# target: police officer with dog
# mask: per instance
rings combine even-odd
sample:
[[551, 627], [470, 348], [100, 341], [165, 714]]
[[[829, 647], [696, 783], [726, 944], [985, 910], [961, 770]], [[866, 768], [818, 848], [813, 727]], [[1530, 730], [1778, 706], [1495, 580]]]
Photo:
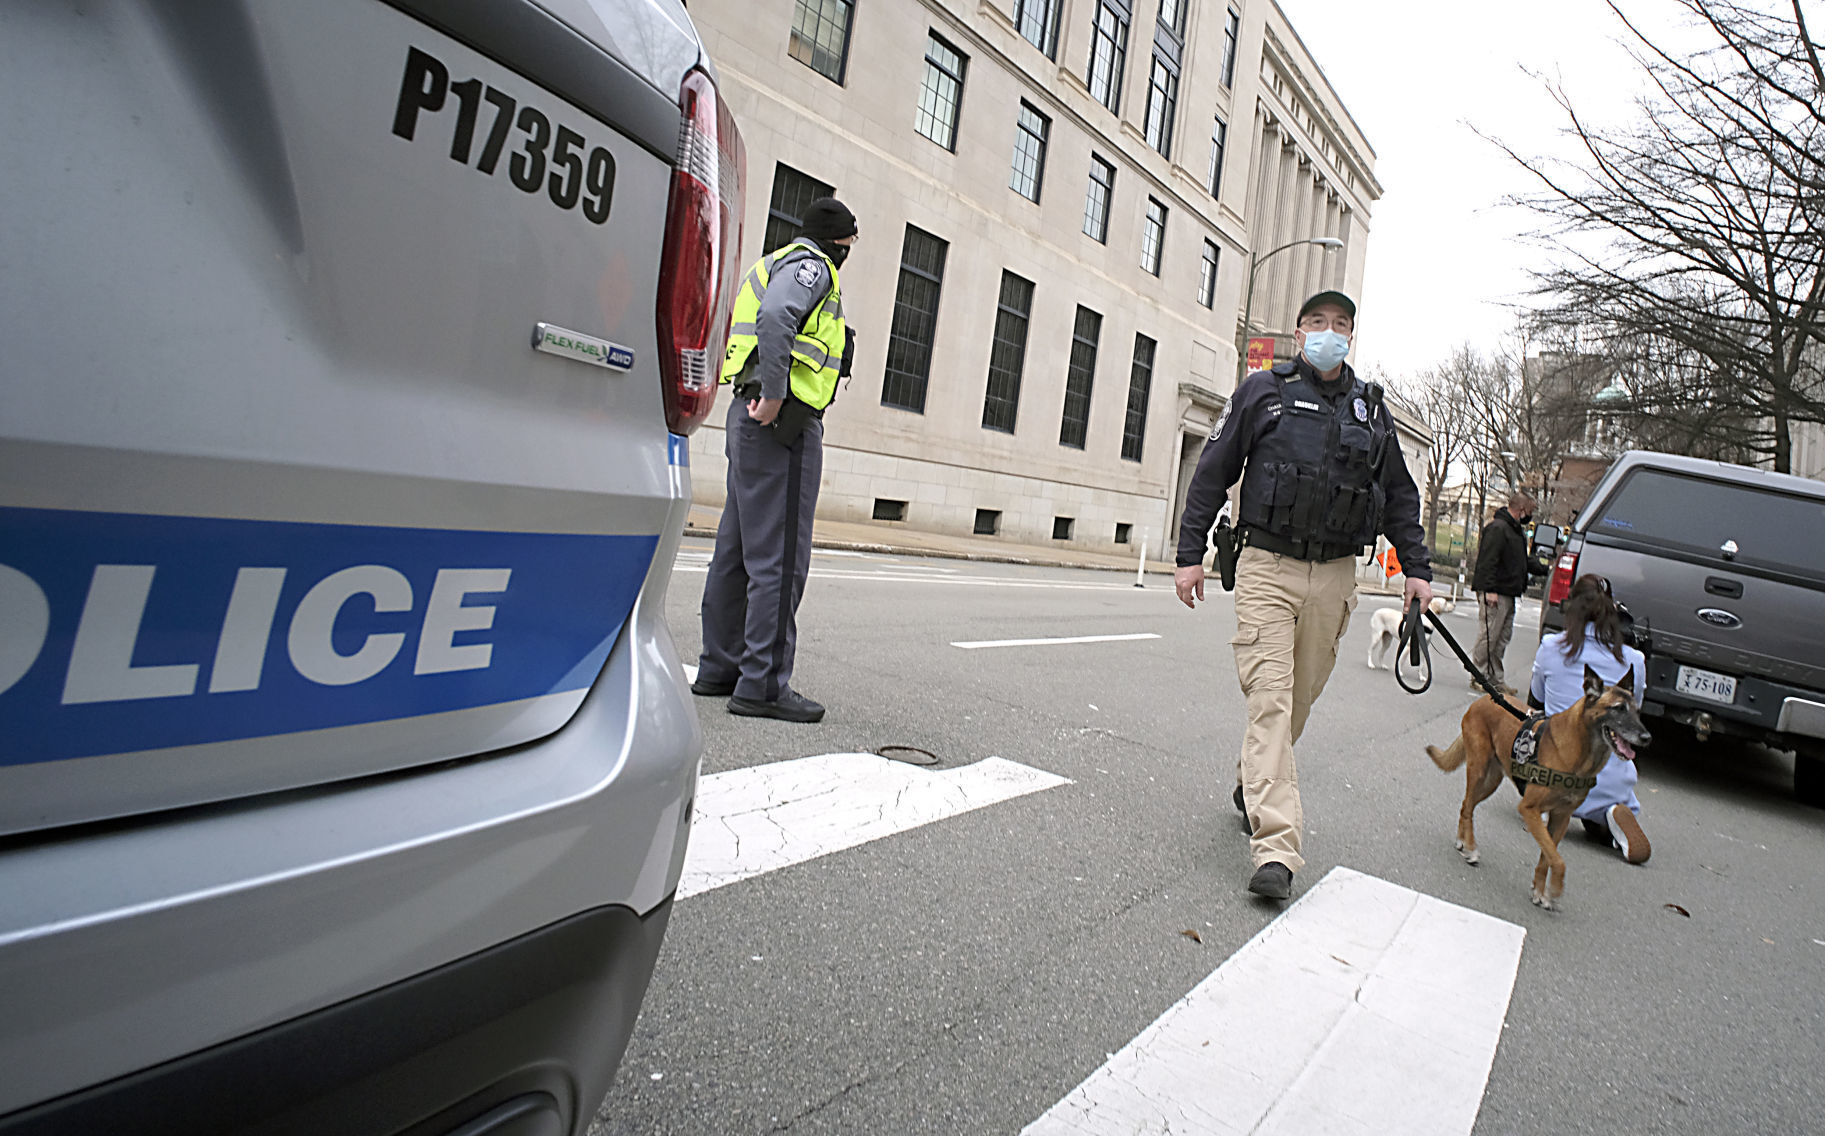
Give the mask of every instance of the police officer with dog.
[[858, 236], [855, 215], [836, 198], [824, 197], [808, 204], [800, 238], [760, 259], [750, 269], [736, 297], [721, 379], [734, 393], [726, 424], [727, 493], [701, 606], [703, 648], [693, 694], [728, 697], [729, 713], [797, 722], [820, 722], [826, 708], [791, 688], [796, 646], [796, 614], [809, 572], [814, 514], [822, 470], [822, 418], [852, 357], [853, 341], [845, 323], [838, 271]]
[[1248, 716], [1233, 800], [1250, 822], [1253, 869], [1247, 890], [1269, 899], [1288, 899], [1301, 866], [1302, 815], [1293, 750], [1335, 663], [1337, 649], [1356, 605], [1354, 558], [1384, 533], [1396, 548], [1407, 579], [1405, 605], [1431, 602], [1431, 569], [1419, 519], [1420, 500], [1378, 385], [1361, 381], [1345, 360], [1353, 337], [1357, 305], [1341, 291], [1322, 291], [1301, 305], [1295, 327], [1296, 358], [1247, 376], [1228, 402], [1188, 487], [1177, 549], [1176, 591], [1188, 608], [1204, 598], [1204, 561], [1210, 534], [1232, 486], [1241, 479], [1237, 528], [1217, 528], [1219, 566], [1234, 586], [1237, 627], [1232, 643]]

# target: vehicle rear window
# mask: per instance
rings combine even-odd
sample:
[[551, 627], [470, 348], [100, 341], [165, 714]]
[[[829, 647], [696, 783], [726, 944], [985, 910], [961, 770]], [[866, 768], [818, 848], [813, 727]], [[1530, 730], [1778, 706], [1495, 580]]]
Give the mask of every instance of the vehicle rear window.
[[1810, 576], [1821, 570], [1821, 533], [1825, 531], [1825, 501], [1646, 468], [1630, 475], [1586, 528], [1589, 534], [1645, 541], [1701, 555], [1714, 556], [1727, 541], [1736, 542], [1739, 563], [1780, 569]]

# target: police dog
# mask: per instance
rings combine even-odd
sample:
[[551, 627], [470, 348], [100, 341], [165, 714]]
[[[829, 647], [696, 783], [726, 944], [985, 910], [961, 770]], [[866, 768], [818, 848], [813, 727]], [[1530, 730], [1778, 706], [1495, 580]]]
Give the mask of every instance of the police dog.
[[[1604, 766], [1612, 749], [1625, 760], [1634, 760], [1637, 750], [1652, 741], [1636, 712], [1632, 669], [1626, 671], [1618, 684], [1607, 686], [1588, 665], [1584, 671], [1584, 697], [1547, 720], [1539, 735], [1534, 761], [1542, 767], [1575, 777], [1593, 777]], [[1473, 824], [1473, 811], [1511, 774], [1513, 745], [1522, 723], [1487, 696], [1472, 703], [1462, 717], [1460, 735], [1445, 751], [1429, 745], [1426, 752], [1440, 769], [1448, 772], [1466, 766], [1466, 791], [1460, 813], [1455, 845], [1469, 865], [1479, 863]], [[1574, 812], [1588, 794], [1588, 788], [1525, 783], [1517, 811], [1542, 851], [1533, 876], [1532, 903], [1551, 910], [1563, 893], [1565, 863], [1557, 848]]]
[[[1374, 611], [1370, 621], [1371, 635], [1368, 651], [1367, 664], [1370, 669], [1378, 669], [1389, 657], [1390, 653], [1398, 642], [1399, 625], [1404, 614], [1401, 608], [1385, 608]], [[1444, 615], [1454, 610], [1454, 600], [1445, 596], [1436, 596], [1430, 601], [1429, 610], [1436, 614]]]

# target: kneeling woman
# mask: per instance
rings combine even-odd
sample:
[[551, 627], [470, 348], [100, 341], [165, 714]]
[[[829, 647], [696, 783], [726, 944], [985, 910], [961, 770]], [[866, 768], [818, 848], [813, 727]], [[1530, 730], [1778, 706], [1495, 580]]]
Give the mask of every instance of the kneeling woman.
[[[1626, 671], [1633, 669], [1637, 706], [1646, 687], [1645, 660], [1641, 652], [1624, 643], [1621, 612], [1610, 593], [1610, 583], [1602, 576], [1588, 574], [1577, 578], [1562, 605], [1565, 630], [1542, 638], [1533, 663], [1531, 697], [1550, 714], [1565, 710], [1583, 695], [1583, 671], [1587, 665], [1607, 683], [1617, 683]], [[1648, 860], [1651, 848], [1637, 818], [1641, 807], [1634, 791], [1638, 776], [1635, 764], [1612, 753], [1576, 815], [1591, 837], [1612, 843], [1629, 863], [1640, 864]]]

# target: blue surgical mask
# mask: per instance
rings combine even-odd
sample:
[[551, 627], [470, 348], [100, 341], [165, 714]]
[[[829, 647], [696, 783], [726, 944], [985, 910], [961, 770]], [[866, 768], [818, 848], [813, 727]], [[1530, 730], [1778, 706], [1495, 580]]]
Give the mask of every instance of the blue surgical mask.
[[1321, 373], [1330, 371], [1343, 361], [1350, 348], [1350, 338], [1338, 331], [1305, 332], [1303, 352], [1308, 361]]

